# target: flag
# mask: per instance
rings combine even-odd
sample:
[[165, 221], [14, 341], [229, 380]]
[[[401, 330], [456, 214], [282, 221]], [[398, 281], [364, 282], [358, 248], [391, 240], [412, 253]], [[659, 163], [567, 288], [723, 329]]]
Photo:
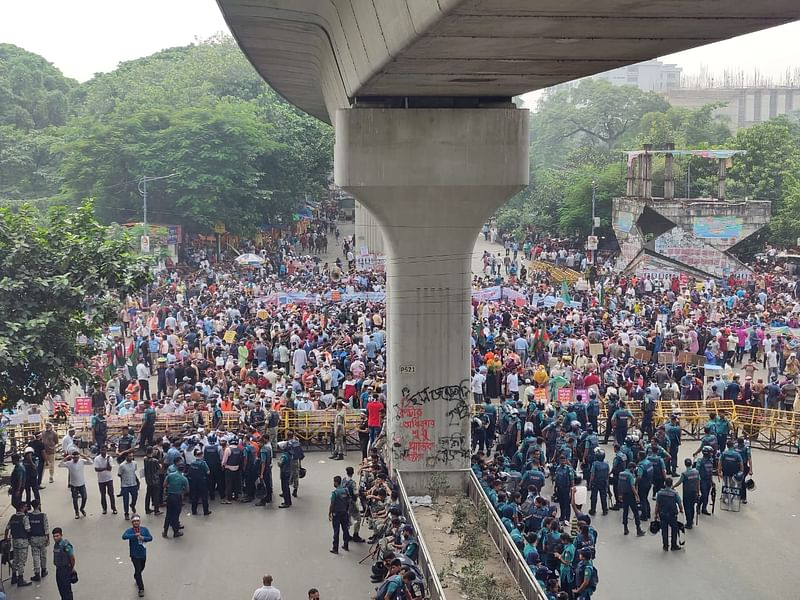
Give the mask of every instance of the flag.
[[563, 301], [567, 304], [571, 303], [571, 298], [569, 293], [569, 289], [567, 281], [562, 281], [561, 288], [561, 297]]

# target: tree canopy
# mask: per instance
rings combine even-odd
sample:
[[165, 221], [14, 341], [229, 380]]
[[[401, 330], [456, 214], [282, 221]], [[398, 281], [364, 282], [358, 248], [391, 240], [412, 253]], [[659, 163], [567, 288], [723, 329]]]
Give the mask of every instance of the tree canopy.
[[92, 197], [99, 217], [105, 222], [127, 222], [141, 220], [142, 202], [136, 183], [143, 176], [178, 175], [152, 186], [148, 195], [150, 221], [182, 224], [187, 231], [210, 233], [214, 223], [223, 222], [232, 233], [252, 234], [262, 223], [289, 222], [304, 198], [324, 195], [332, 165], [333, 129], [285, 102], [263, 82], [230, 37], [219, 36], [193, 45], [165, 50], [150, 56], [120, 64], [118, 68], [70, 89], [69, 118], [37, 131], [11, 124], [0, 128], [0, 200], [16, 202], [45, 198], [75, 206]]
[[140, 290], [149, 278], [145, 258], [135, 256], [125, 237], [113, 238], [94, 217], [92, 204], [86, 204], [75, 210], [52, 208], [44, 218], [39, 211], [27, 205], [13, 209], [0, 207], [0, 358], [0, 401], [12, 406], [21, 400], [40, 404], [46, 394], [64, 389], [76, 380], [85, 380], [89, 375], [88, 364], [95, 351], [91, 341], [98, 339], [103, 327], [116, 320], [121, 297]]
[[0, 125], [10, 125], [23, 130], [40, 129], [53, 125], [65, 125], [69, 112], [71, 95], [78, 83], [67, 78], [55, 67], [42, 57], [10, 44], [0, 44]]

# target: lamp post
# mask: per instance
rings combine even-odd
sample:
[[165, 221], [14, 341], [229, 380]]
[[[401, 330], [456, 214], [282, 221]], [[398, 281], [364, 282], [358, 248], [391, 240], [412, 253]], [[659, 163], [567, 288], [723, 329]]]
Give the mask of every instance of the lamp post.
[[[139, 179], [138, 190], [143, 198], [143, 237], [148, 236], [147, 209], [147, 182], [166, 179], [176, 176], [179, 173], [173, 173], [168, 175], [156, 177], [143, 176]], [[149, 309], [149, 284], [145, 286], [145, 302]], [[148, 245], [148, 254], [149, 252], [149, 243]]]

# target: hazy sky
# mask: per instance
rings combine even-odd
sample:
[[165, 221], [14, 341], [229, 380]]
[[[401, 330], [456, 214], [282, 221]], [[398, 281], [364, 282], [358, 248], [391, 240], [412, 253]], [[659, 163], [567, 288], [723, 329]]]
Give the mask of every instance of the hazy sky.
[[[90, 78], [94, 73], [111, 71], [119, 62], [145, 56], [161, 49], [190, 43], [196, 38], [205, 38], [228, 29], [214, 0], [0, 0], [0, 42], [12, 43], [43, 56], [57, 66], [68, 76], [83, 81]], [[664, 57], [665, 61], [678, 63], [686, 73], [696, 73], [703, 64], [712, 72], [721, 72], [726, 68], [740, 68], [748, 72], [758, 69], [762, 74], [779, 77], [786, 69], [800, 65], [800, 21], [791, 24]]]

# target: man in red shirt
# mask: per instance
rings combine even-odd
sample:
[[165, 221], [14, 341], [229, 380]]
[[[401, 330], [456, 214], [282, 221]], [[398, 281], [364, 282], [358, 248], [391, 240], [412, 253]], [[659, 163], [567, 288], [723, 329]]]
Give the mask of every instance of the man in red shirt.
[[380, 433], [382, 420], [382, 414], [384, 410], [384, 404], [378, 400], [378, 394], [373, 394], [367, 404], [367, 416], [369, 431], [369, 445], [372, 446]]

